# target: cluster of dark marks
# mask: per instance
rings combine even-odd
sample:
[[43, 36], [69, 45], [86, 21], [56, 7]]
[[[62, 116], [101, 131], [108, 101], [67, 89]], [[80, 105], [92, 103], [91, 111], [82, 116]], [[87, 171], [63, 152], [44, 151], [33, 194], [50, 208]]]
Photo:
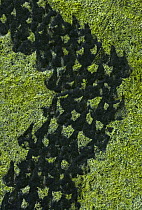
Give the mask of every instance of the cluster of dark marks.
[[[109, 55], [105, 53], [100, 42], [92, 36], [88, 23], [82, 29], [74, 15], [73, 17], [72, 24], [66, 22], [62, 19], [61, 15], [52, 9], [48, 3], [45, 8], [39, 7], [36, 0], [28, 1], [23, 0], [19, 1], [6, 0], [2, 2], [1, 9], [2, 13], [7, 17], [4, 23], [0, 22], [1, 28], [1, 34], [5, 35], [10, 29], [14, 52], [20, 52], [29, 55], [36, 50], [36, 59], [38, 71], [52, 70], [52, 76], [47, 80], [45, 80], [45, 84], [48, 89], [55, 91], [56, 94], [53, 99], [50, 107], [42, 107], [43, 114], [47, 119], [44, 123], [34, 134], [36, 138], [33, 137], [32, 132], [34, 124], [33, 122], [26, 131], [18, 139], [19, 145], [29, 150], [26, 159], [17, 164], [19, 170], [19, 174], [14, 173], [14, 163], [12, 160], [8, 172], [3, 179], [7, 186], [13, 187], [13, 191], [6, 193], [3, 199], [1, 209], [14, 209], [18, 210], [23, 209], [32, 210], [40, 207], [42, 209], [55, 209], [59, 210], [68, 209], [80, 209], [80, 204], [77, 199], [79, 191], [76, 187], [72, 179], [84, 173], [82, 168], [87, 164], [87, 160], [91, 158], [95, 158], [95, 145], [100, 151], [105, 151], [110, 138], [107, 133], [112, 131], [112, 128], [108, 126], [110, 122], [116, 120], [116, 113], [124, 106], [124, 96], [121, 100], [116, 100], [117, 94], [117, 88], [122, 83], [122, 79], [130, 76], [130, 69], [125, 55], [119, 58], [113, 45]], [[94, 62], [100, 51], [103, 52], [97, 61], [97, 69], [93, 72], [88, 71], [88, 67]], [[79, 134], [82, 133], [83, 137], [89, 139], [86, 145], [79, 146], [78, 141]], [[100, 98], [98, 105], [94, 108], [92, 104], [92, 100]], [[72, 128], [72, 132], [66, 135], [65, 131], [66, 127], [68, 131]], [[106, 66], [112, 70], [108, 75], [106, 70]], [[30, 34], [33, 34], [35, 40], [30, 40]], [[97, 122], [101, 123], [101, 128], [97, 129]], [[96, 53], [92, 53], [91, 49], [96, 49]], [[81, 65], [76, 69], [75, 64]], [[87, 119], [88, 115], [90, 118], [89, 122]], [[121, 116], [117, 120], [122, 120]]]

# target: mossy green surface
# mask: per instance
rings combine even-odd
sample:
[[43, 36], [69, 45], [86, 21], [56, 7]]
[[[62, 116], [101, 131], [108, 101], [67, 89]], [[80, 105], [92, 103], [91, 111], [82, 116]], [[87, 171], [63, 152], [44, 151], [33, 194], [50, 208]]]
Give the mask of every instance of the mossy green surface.
[[29, 56], [26, 56], [21, 53], [14, 53], [12, 50], [12, 46], [10, 38], [9, 32], [6, 36], [0, 38], [0, 46], [1, 50], [0, 63], [0, 155], [0, 197], [1, 199], [6, 188], [4, 186], [2, 180], [3, 175], [6, 173], [11, 159], [16, 163], [22, 159], [26, 156], [27, 152], [18, 145], [17, 138], [29, 127], [30, 123], [35, 122], [34, 128], [35, 130], [41, 126], [46, 119], [47, 118], [43, 117], [42, 111], [40, 108], [45, 105], [50, 105], [54, 96], [54, 92], [47, 90], [44, 84], [44, 79], [50, 76], [51, 72], [44, 73], [38, 72], [35, 68], [35, 53]]
[[[125, 50], [129, 64], [132, 69], [132, 73], [130, 77], [123, 80], [122, 84], [118, 89], [118, 93], [120, 97], [124, 94], [126, 109], [123, 114], [125, 116], [122, 122], [115, 121], [108, 125], [114, 127], [114, 131], [111, 134], [111, 140], [107, 147], [106, 153], [97, 153], [96, 161], [92, 159], [88, 160], [88, 166], [91, 172], [78, 177], [75, 181], [80, 193], [78, 198], [81, 204], [81, 209], [85, 209], [89, 210], [96, 209], [101, 210], [128, 209], [134, 209], [138, 210], [142, 209], [142, 184], [141, 180], [142, 174], [141, 162], [142, 150], [142, 133], [141, 129], [142, 125], [142, 51], [141, 45], [142, 41], [142, 4], [140, 0], [107, 1], [105, 0], [75, 0], [71, 1], [63, 0], [48, 0], [53, 8], [60, 12], [65, 20], [71, 22], [71, 15], [74, 14], [80, 22], [81, 25], [88, 22], [91, 28], [92, 34], [96, 35], [102, 41], [104, 50], [109, 54], [111, 45], [115, 45], [118, 55], [122, 55]], [[40, 107], [50, 104], [54, 95], [54, 92], [47, 90], [44, 84], [44, 78], [50, 76], [50, 72], [47, 74], [37, 72], [35, 65], [35, 53], [29, 56], [25, 56], [21, 53], [13, 53], [11, 44], [10, 34], [0, 38], [0, 93], [0, 150], [1, 154], [0, 159], [0, 196], [2, 201], [4, 193], [8, 188], [2, 183], [2, 177], [7, 171], [11, 159], [17, 162], [24, 158], [27, 152], [19, 147], [16, 138], [24, 132], [31, 122], [35, 122], [35, 130], [42, 125], [45, 120], [42, 114]], [[42, 7], [46, 1], [40, 0], [39, 3]], [[80, 143], [85, 145], [86, 139]], [[93, 64], [89, 71], [93, 69]], [[68, 133], [70, 136], [70, 127]]]

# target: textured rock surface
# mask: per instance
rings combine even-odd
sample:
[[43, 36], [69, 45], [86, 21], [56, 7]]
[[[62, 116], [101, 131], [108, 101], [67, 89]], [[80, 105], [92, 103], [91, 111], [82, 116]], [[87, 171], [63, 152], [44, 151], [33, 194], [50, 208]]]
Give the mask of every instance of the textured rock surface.
[[[78, 197], [78, 191], [72, 179], [84, 173], [82, 166], [86, 166], [88, 158], [95, 158], [95, 145], [100, 151], [105, 151], [110, 138], [106, 131], [109, 123], [115, 120], [117, 112], [125, 106], [123, 95], [121, 100], [115, 100], [117, 97], [117, 87], [121, 84], [123, 79], [129, 76], [131, 72], [125, 54], [121, 57], [118, 56], [114, 46], [111, 47], [110, 55], [106, 54], [103, 50], [101, 43], [91, 35], [91, 31], [87, 23], [82, 29], [74, 15], [72, 24], [64, 21], [59, 13], [53, 11], [48, 3], [45, 8], [39, 7], [36, 1], [5, 1], [1, 6], [2, 12], [6, 17], [5, 23], [1, 23], [1, 34], [5, 35], [10, 29], [14, 52], [21, 52], [28, 55], [36, 51], [36, 63], [38, 71], [45, 71], [52, 70], [52, 76], [44, 82], [48, 90], [53, 90], [55, 94], [50, 107], [43, 107], [44, 115], [47, 119], [41, 127], [34, 133], [36, 140], [32, 138], [32, 131], [34, 123], [31, 124], [24, 134], [18, 138], [19, 145], [29, 150], [26, 159], [17, 165], [20, 171], [18, 175], [14, 175], [14, 163], [11, 162], [10, 168], [4, 179], [5, 185], [14, 187], [12, 192], [5, 194], [2, 204], [2, 209], [35, 209], [37, 204], [43, 209], [71, 209], [74, 203], [76, 209], [80, 209], [80, 204], [77, 199]], [[82, 140], [86, 137], [87, 141], [84, 146], [79, 146], [78, 141], [81, 131], [83, 136]], [[92, 65], [95, 61], [98, 69], [93, 72], [88, 71], [88, 67]], [[48, 189], [48, 193], [43, 197], [40, 196], [40, 189]], [[99, 96], [100, 100], [94, 108], [91, 102]], [[109, 75], [103, 65], [107, 65], [111, 70]], [[57, 125], [53, 132], [52, 128], [53, 119]], [[96, 61], [95, 60], [100, 51], [104, 53]], [[90, 50], [94, 48], [98, 49], [94, 55]], [[29, 4], [30, 10], [25, 7], [25, 2]], [[72, 127], [72, 133], [65, 132], [65, 127], [69, 132]], [[31, 31], [33, 34], [33, 40], [30, 40]], [[119, 116], [116, 120], [121, 120], [123, 116]], [[101, 125], [98, 129], [97, 125], [98, 121]], [[23, 188], [29, 189], [23, 193]], [[79, 40], [84, 37], [84, 42]], [[75, 67], [76, 62], [80, 67]], [[45, 138], [48, 142], [45, 146]], [[91, 121], [86, 119], [90, 116]], [[12, 14], [14, 8], [16, 13]], [[27, 19], [30, 18], [30, 23]], [[107, 108], [104, 107], [107, 103]], [[58, 196], [55, 195], [58, 191]]]

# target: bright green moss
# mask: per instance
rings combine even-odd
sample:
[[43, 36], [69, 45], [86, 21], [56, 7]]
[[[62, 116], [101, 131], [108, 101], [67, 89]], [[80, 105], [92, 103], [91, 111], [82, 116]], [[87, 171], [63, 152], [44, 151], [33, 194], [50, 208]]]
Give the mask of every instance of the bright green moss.
[[35, 53], [29, 56], [26, 56], [21, 53], [15, 53], [12, 51], [12, 47], [10, 39], [10, 33], [5, 36], [0, 38], [0, 47], [1, 51], [0, 62], [0, 96], [1, 100], [0, 107], [0, 120], [1, 124], [0, 131], [0, 146], [1, 150], [0, 163], [1, 161], [0, 170], [0, 198], [1, 200], [4, 193], [4, 191], [9, 189], [11, 189], [3, 185], [2, 178], [8, 169], [9, 165], [11, 159], [17, 162], [26, 157], [27, 151], [19, 147], [17, 140], [18, 136], [22, 134], [32, 121], [36, 122], [34, 128], [35, 130], [42, 125], [45, 120], [40, 109], [43, 106], [50, 105], [52, 101], [52, 97], [54, 96], [53, 92], [47, 90], [44, 84], [44, 79], [50, 76], [52, 72], [44, 73], [38, 73], [34, 66], [35, 64]]
[[89, 144], [90, 139], [84, 135], [82, 131], [81, 130], [78, 134], [77, 140], [78, 142], [78, 148], [83, 147], [87, 145], [88, 142]]

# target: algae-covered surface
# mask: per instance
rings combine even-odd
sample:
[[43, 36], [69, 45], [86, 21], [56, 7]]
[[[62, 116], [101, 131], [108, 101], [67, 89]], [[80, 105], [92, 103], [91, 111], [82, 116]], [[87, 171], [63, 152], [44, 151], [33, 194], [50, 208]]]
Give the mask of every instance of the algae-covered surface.
[[[142, 171], [141, 163], [142, 155], [142, 99], [142, 4], [140, 0], [125, 0], [121, 1], [101, 0], [69, 0], [49, 0], [50, 5], [61, 14], [64, 20], [70, 22], [72, 21], [71, 15], [75, 15], [82, 26], [88, 22], [91, 29], [91, 33], [97, 36], [102, 43], [105, 52], [110, 53], [111, 44], [115, 46], [117, 54], [122, 56], [125, 51], [129, 65], [132, 70], [130, 77], [124, 79], [118, 90], [118, 95], [123, 95], [125, 99], [125, 109], [121, 111], [124, 119], [120, 121], [116, 120], [109, 125], [114, 128], [110, 135], [111, 139], [108, 145], [105, 153], [97, 153], [96, 159], [89, 159], [88, 164], [89, 172], [83, 175], [79, 175], [74, 180], [79, 190], [78, 200], [81, 204], [81, 209], [85, 209], [89, 210], [96, 209], [106, 209], [110, 210], [119, 209], [142, 209]], [[30, 123], [35, 122], [34, 128], [35, 130], [41, 126], [46, 119], [42, 113], [41, 107], [50, 105], [54, 96], [54, 91], [47, 90], [44, 84], [44, 79], [51, 76], [51, 72], [37, 72], [35, 65], [36, 59], [35, 52], [27, 56], [21, 53], [15, 53], [12, 49], [12, 44], [9, 31], [7, 35], [0, 37], [0, 131], [0, 200], [2, 200], [6, 191], [11, 189], [3, 184], [2, 178], [6, 173], [8, 169], [11, 159], [17, 163], [25, 157], [28, 151], [18, 146], [17, 137], [23, 133], [28, 127]], [[38, 4], [44, 7], [46, 0], [40, 0]], [[4, 15], [0, 19], [4, 21]], [[81, 132], [79, 138], [83, 138]], [[55, 125], [53, 121], [53, 129]]]

